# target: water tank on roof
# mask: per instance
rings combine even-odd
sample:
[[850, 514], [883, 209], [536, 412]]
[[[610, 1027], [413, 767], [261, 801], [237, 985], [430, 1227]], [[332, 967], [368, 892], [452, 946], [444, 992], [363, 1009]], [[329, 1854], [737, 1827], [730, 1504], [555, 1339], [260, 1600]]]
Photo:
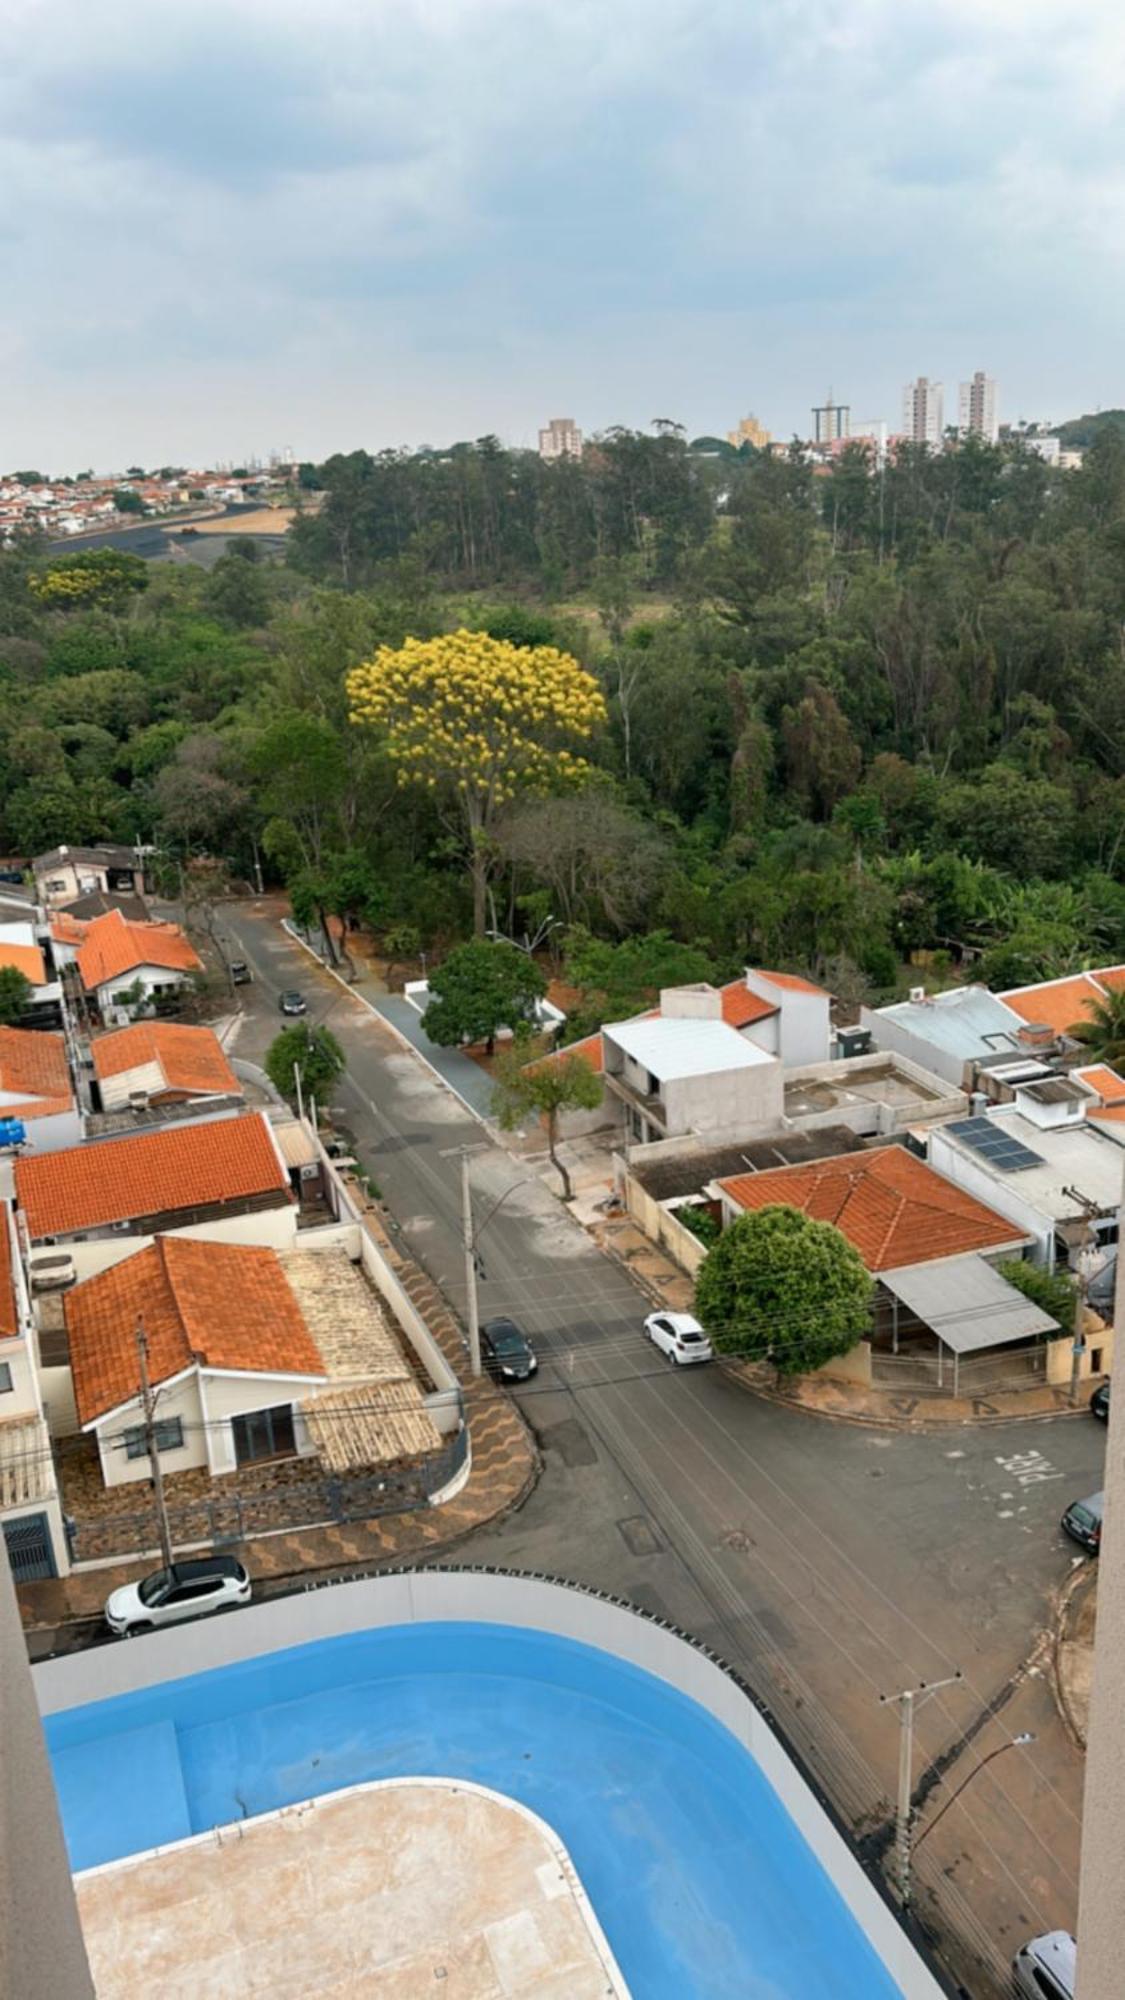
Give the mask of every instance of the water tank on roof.
[[0, 1149], [15, 1147], [26, 1143], [26, 1129], [24, 1123], [17, 1119], [0, 1119]]

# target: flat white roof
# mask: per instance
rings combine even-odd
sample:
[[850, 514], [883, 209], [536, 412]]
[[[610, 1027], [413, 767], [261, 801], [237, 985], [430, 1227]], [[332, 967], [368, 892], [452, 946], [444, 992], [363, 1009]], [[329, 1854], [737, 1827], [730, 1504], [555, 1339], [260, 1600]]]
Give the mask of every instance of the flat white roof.
[[989, 1109], [983, 1115], [989, 1122], [1038, 1156], [1037, 1164], [1007, 1172], [945, 1125], [930, 1127], [931, 1140], [946, 1140], [998, 1185], [1007, 1188], [1057, 1222], [1082, 1213], [1082, 1205], [1068, 1189], [1075, 1189], [1104, 1211], [1116, 1210], [1122, 1202], [1123, 1164], [1122, 1147], [1084, 1121], [1044, 1128], [1006, 1107]]
[[608, 1025], [602, 1031], [618, 1047], [662, 1082], [714, 1074], [773, 1063], [777, 1060], [738, 1033], [735, 1029], [720, 1020], [685, 1018], [656, 1018]]

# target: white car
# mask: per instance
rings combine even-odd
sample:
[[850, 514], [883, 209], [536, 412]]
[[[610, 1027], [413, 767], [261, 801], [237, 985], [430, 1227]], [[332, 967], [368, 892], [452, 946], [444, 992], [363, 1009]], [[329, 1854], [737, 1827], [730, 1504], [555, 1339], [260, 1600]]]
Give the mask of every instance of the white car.
[[1073, 2000], [1076, 1974], [1076, 1943], [1068, 1932], [1054, 1931], [1031, 1939], [1016, 1956], [1013, 1962], [1013, 1976], [1016, 1993], [1027, 2000]]
[[712, 1345], [697, 1320], [691, 1314], [667, 1311], [649, 1315], [644, 1322], [644, 1331], [649, 1340], [674, 1363], [681, 1365], [710, 1361], [713, 1357]]
[[248, 1602], [251, 1594], [250, 1577], [241, 1563], [230, 1557], [216, 1556], [175, 1563], [171, 1568], [157, 1571], [137, 1584], [125, 1585], [114, 1591], [105, 1604], [105, 1622], [114, 1633], [124, 1635], [169, 1625]]

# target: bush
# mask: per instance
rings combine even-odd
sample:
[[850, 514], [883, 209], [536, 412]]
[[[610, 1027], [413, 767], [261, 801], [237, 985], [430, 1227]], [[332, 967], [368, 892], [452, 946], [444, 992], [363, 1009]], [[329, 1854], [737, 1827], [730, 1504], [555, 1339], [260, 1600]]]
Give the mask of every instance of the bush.
[[1016, 1259], [1003, 1262], [998, 1267], [1000, 1275], [1010, 1284], [1057, 1321], [1062, 1332], [1068, 1335], [1074, 1332], [1078, 1299], [1077, 1287], [1072, 1279], [1064, 1273], [1051, 1272], [1023, 1260]]

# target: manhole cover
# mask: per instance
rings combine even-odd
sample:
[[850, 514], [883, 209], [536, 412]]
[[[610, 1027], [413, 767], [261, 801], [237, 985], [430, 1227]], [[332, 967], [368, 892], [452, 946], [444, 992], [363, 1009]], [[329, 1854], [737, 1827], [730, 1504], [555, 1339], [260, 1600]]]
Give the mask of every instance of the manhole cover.
[[618, 1521], [617, 1526], [631, 1552], [638, 1557], [660, 1553], [665, 1546], [658, 1533], [644, 1516], [639, 1515]]

